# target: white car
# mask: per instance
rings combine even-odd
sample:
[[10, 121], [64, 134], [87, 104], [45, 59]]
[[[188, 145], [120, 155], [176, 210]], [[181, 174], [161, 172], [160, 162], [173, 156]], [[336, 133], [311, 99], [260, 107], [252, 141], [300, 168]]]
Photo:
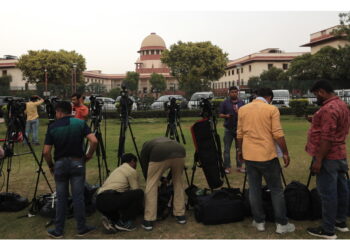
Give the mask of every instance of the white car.
[[[132, 107], [132, 111], [138, 110], [137, 109], [137, 104], [135, 98], [132, 96], [128, 96], [133, 102]], [[120, 102], [121, 96], [119, 96], [116, 98], [116, 102]]]
[[189, 102], [188, 103], [188, 108], [191, 109], [198, 109], [199, 107], [200, 101], [204, 98], [212, 98], [214, 97], [213, 92], [197, 92], [193, 94]]
[[[99, 96], [95, 98], [103, 102], [102, 111], [116, 111], [117, 109], [115, 104], [115, 100], [113, 98], [105, 97], [101, 97]], [[84, 102], [86, 104], [90, 104], [91, 100], [90, 101], [90, 96], [86, 96]]]
[[279, 89], [277, 90], [272, 90], [274, 95], [273, 99], [272, 104], [279, 107], [289, 107], [290, 96], [289, 91], [290, 90], [283, 89]]
[[180, 107], [183, 108], [187, 105], [187, 101], [183, 96], [179, 95], [164, 95], [160, 97], [157, 100], [151, 104], [150, 109], [153, 110], [164, 110], [164, 105], [166, 102], [170, 102], [171, 99], [174, 98], [178, 101], [180, 101]]

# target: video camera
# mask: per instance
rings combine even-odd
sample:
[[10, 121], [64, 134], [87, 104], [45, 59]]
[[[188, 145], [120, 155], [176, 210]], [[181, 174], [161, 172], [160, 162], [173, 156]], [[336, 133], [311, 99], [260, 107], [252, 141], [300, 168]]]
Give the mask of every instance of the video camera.
[[120, 92], [121, 97], [120, 100], [120, 114], [122, 118], [126, 118], [131, 112], [132, 107], [133, 103], [133, 101], [129, 98], [127, 89], [125, 85], [126, 84], [122, 84], [122, 89]]
[[202, 110], [201, 115], [204, 118], [208, 118], [212, 117], [213, 113], [213, 107], [210, 101], [212, 99], [210, 98], [201, 98], [199, 102], [199, 105]]
[[45, 108], [49, 121], [51, 121], [55, 120], [55, 116], [56, 112], [55, 109], [56, 105], [60, 100], [57, 96], [53, 96], [44, 99]]
[[24, 112], [26, 109], [26, 103], [24, 99], [23, 98], [13, 97], [8, 97], [4, 100], [8, 103], [7, 106], [8, 116], [9, 118], [14, 117], [23, 117], [25, 116]]
[[179, 116], [180, 106], [177, 102], [176, 98], [172, 97], [169, 97], [169, 101], [168, 101], [164, 103], [164, 107], [165, 111], [168, 111], [168, 121], [173, 123], [174, 122], [176, 121], [176, 117], [178, 117]]
[[97, 99], [98, 96], [94, 95], [91, 95], [89, 99], [90, 101], [91, 117], [93, 118], [97, 118], [98, 116], [101, 120], [101, 111], [104, 103], [101, 99]]

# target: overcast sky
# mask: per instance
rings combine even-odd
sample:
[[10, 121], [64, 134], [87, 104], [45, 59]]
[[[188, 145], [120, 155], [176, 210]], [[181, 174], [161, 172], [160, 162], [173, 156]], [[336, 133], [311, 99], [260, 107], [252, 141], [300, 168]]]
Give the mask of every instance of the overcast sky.
[[126, 72], [135, 70], [135, 62], [139, 55], [137, 52], [140, 48], [143, 39], [153, 31], [163, 38], [167, 47], [179, 41], [187, 42], [210, 41], [228, 53], [231, 60], [271, 47], [279, 48], [287, 52], [309, 51], [309, 48], [299, 47], [309, 41], [311, 33], [339, 24], [339, 12], [349, 12], [349, 4], [339, 4], [337, 0], [331, 2], [332, 6], [320, 5], [317, 9], [312, 6], [304, 6], [302, 0], [297, 0], [285, 7], [281, 6], [281, 1], [263, 1], [263, 6], [256, 0], [237, 6], [227, 0], [205, 1], [175, 0], [127, 1], [89, 0], [83, 1], [71, 0], [51, 1], [35, 0], [27, 1], [14, 0], [2, 2], [0, 6], [0, 58], [4, 55], [13, 55], [20, 56], [30, 50], [39, 50], [43, 49], [54, 50], [74, 50], [85, 57], [87, 65], [87, 70], [101, 70], [105, 73], [111, 73], [122, 74]]

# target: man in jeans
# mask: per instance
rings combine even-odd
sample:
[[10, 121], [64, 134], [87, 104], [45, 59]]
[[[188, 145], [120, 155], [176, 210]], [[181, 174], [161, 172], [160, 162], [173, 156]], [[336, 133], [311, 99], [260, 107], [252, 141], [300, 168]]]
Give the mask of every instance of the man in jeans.
[[310, 90], [317, 98], [317, 102], [321, 107], [310, 120], [312, 123], [308, 133], [308, 138], [306, 148], [306, 152], [313, 157], [311, 171], [318, 176], [316, 178], [317, 189], [320, 195], [322, 206], [322, 225], [319, 227], [307, 229], [308, 233], [314, 236], [330, 239], [336, 239], [335, 229], [341, 232], [348, 232], [349, 230], [346, 224], [347, 217], [349, 192], [346, 177], [346, 173], [348, 169], [346, 147], [346, 139], [349, 131], [350, 123], [350, 113], [348, 107], [339, 97], [335, 95], [331, 84], [325, 80], [318, 80]]
[[32, 143], [35, 145], [40, 145], [38, 136], [39, 124], [39, 117], [37, 109], [39, 105], [41, 105], [44, 101], [43, 99], [38, 96], [30, 96], [30, 101], [26, 103], [26, 109], [25, 111], [27, 116], [26, 127], [26, 135], [29, 141], [29, 137], [31, 133], [32, 135]]
[[[54, 238], [62, 238], [63, 236], [68, 195], [69, 195], [69, 183], [71, 183], [72, 198], [73, 200], [74, 216], [77, 223], [78, 236], [83, 236], [95, 229], [94, 227], [87, 226], [85, 220], [84, 186], [85, 182], [85, 162], [91, 159], [97, 146], [97, 140], [94, 134], [90, 130], [84, 121], [71, 117], [72, 108], [69, 102], [64, 101], [57, 103], [55, 108], [57, 120], [49, 126], [46, 136], [43, 154], [51, 172], [54, 176], [56, 187], [57, 200], [55, 224], [55, 229], [48, 229], [48, 235]], [[86, 136], [90, 144], [89, 149], [85, 156], [83, 149], [83, 141]], [[53, 145], [55, 148], [54, 156], [55, 164], [52, 160], [51, 152]]]
[[236, 135], [237, 125], [238, 109], [244, 105], [244, 102], [237, 97], [239, 92], [237, 87], [233, 86], [229, 88], [229, 97], [225, 101], [221, 103], [220, 108], [220, 112], [219, 117], [225, 119], [224, 124], [225, 129], [224, 136], [224, 160], [223, 164], [226, 172], [228, 175], [231, 171], [231, 166], [230, 153], [231, 147], [233, 140], [235, 141], [236, 161], [236, 167], [238, 172], [244, 172], [244, 170], [241, 163], [238, 159], [237, 154], [237, 142]]
[[283, 152], [283, 158], [286, 168], [289, 164], [290, 160], [282, 128], [280, 122], [280, 116], [278, 108], [270, 104], [273, 98], [273, 93], [271, 89], [267, 88], [260, 88], [257, 93], [257, 98], [250, 103], [240, 108], [238, 114], [238, 120], [237, 137], [239, 148], [238, 155], [240, 159], [245, 161], [248, 178], [249, 188], [249, 196], [253, 218], [253, 225], [260, 231], [265, 231], [265, 215], [262, 203], [262, 177], [264, 177], [269, 189], [270, 189], [276, 225], [276, 233], [281, 233], [293, 232], [295, 228], [294, 224], [289, 223], [286, 214], [286, 209], [280, 172], [281, 168], [277, 157], [276, 142]]
[[98, 194], [96, 200], [96, 204], [97, 208], [104, 216], [102, 220], [103, 225], [108, 232], [114, 233], [117, 229], [125, 231], [132, 231], [136, 228], [133, 221], [137, 216], [142, 213], [144, 200], [144, 193], [139, 187], [138, 175], [136, 170], [137, 164], [137, 157], [131, 153], [127, 153], [122, 156], [121, 161], [122, 165], [117, 168], [112, 172], [98, 191]]

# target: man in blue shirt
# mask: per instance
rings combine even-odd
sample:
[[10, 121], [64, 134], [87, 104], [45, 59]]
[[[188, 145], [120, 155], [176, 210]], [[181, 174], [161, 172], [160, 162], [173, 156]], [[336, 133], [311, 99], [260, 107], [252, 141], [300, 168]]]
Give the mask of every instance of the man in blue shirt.
[[[70, 102], [63, 101], [58, 103], [55, 108], [57, 120], [49, 126], [46, 136], [43, 154], [51, 172], [54, 176], [56, 187], [57, 200], [55, 224], [55, 229], [48, 229], [48, 235], [54, 238], [62, 238], [64, 229], [66, 211], [69, 192], [69, 183], [71, 183], [72, 198], [73, 200], [74, 216], [77, 223], [78, 236], [83, 236], [95, 229], [94, 227], [87, 226], [85, 222], [85, 209], [84, 196], [85, 174], [85, 162], [91, 159], [97, 146], [97, 140], [94, 134], [90, 130], [85, 121], [71, 117], [72, 109]], [[89, 140], [90, 146], [86, 155], [83, 149], [83, 142], [85, 137]], [[55, 149], [54, 154], [54, 159], [55, 163], [53, 163], [51, 153], [53, 145]]]
[[236, 135], [238, 116], [238, 109], [245, 103], [237, 97], [239, 92], [237, 86], [233, 86], [229, 88], [229, 97], [225, 101], [221, 103], [220, 108], [219, 117], [225, 119], [224, 124], [225, 129], [224, 138], [224, 160], [223, 164], [226, 172], [228, 175], [231, 171], [231, 166], [230, 153], [231, 147], [233, 140], [235, 140], [236, 156], [236, 163], [237, 171], [244, 172], [244, 170], [242, 167], [242, 163], [238, 160], [237, 153], [237, 146], [238, 148], [237, 142]]

